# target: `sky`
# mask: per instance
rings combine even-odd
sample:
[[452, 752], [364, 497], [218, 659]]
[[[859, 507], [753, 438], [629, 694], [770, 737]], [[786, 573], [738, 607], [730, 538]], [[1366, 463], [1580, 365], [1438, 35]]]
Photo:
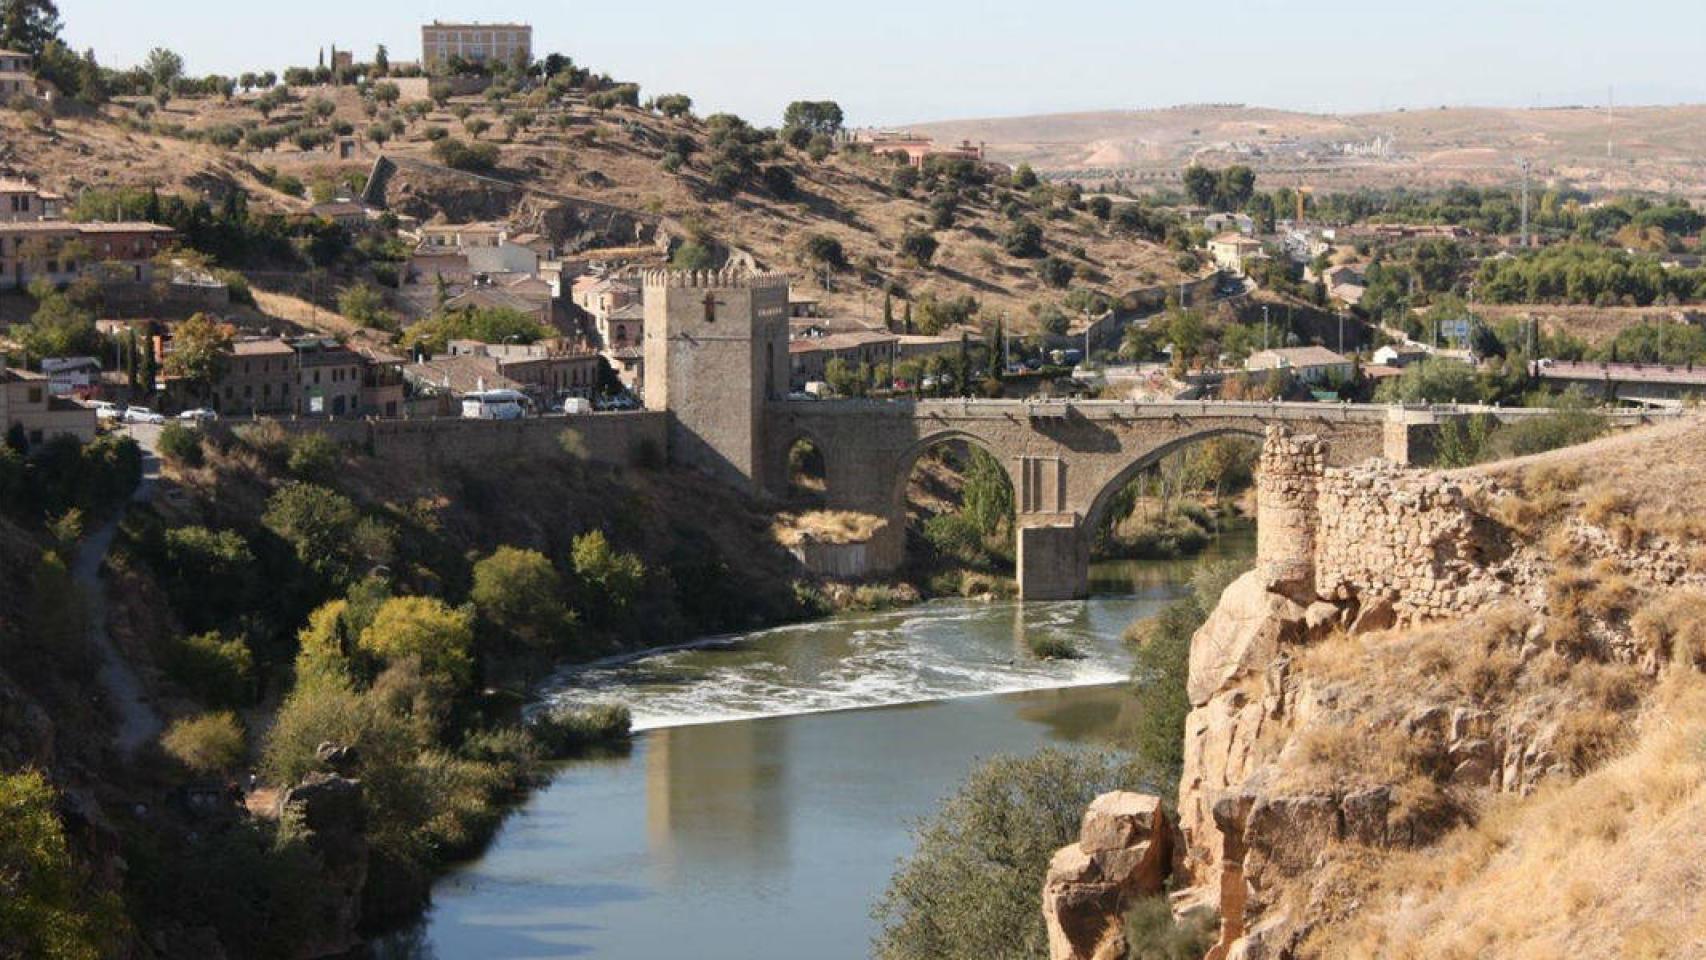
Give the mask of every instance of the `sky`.
[[1360, 0], [1220, 0], [1216, 3], [1097, 0], [1069, 3], [1008, 0], [792, 0], [646, 0], [636, 3], [553, 0], [225, 0], [58, 0], [68, 42], [79, 50], [93, 47], [103, 65], [123, 66], [140, 61], [156, 44], [176, 49], [194, 73], [227, 73], [315, 64], [320, 50], [334, 44], [366, 60], [382, 42], [395, 62], [420, 58], [419, 24], [433, 19], [529, 22], [534, 26], [535, 56], [562, 51], [580, 64], [641, 85], [642, 95], [687, 92], [701, 114], [730, 110], [760, 125], [778, 123], [785, 104], [795, 99], [835, 99], [855, 126], [1062, 112], [1151, 108], [1187, 103], [1238, 103], [1324, 113], [1449, 105], [1527, 106], [1606, 103], [1609, 87], [1617, 104], [1706, 102], [1701, 41], [1706, 38], [1706, 0]]

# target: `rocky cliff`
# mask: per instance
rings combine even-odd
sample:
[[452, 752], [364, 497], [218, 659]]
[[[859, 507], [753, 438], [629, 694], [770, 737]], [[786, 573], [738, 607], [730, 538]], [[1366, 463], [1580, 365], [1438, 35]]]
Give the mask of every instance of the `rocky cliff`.
[[[1688, 706], [1705, 702], [1706, 556], [1688, 546], [1699, 523], [1684, 455], [1706, 431], [1690, 423], [1612, 439], [1528, 462], [1451, 475], [1400, 472], [1380, 465], [1328, 470], [1320, 441], [1270, 431], [1260, 464], [1258, 565], [1230, 586], [1193, 640], [1173, 882], [1175, 913], [1209, 908], [1220, 916], [1220, 936], [1208, 959], [1329, 956], [1623, 955], [1635, 921], [1606, 907], [1622, 889], [1584, 848], [1639, 844], [1648, 856], [1662, 834], [1683, 847], [1698, 845], [1676, 812], [1697, 808], [1706, 795], [1699, 763], [1665, 770], [1659, 797], [1644, 793], [1642, 755], [1662, 756], [1654, 738], [1675, 738], [1678, 724], [1706, 725]], [[1586, 871], [1586, 879], [1537, 886], [1523, 895], [1549, 904], [1551, 924], [1495, 924], [1459, 887], [1508, 879], [1506, 872]], [[1624, 784], [1575, 847], [1557, 839], [1561, 798], [1573, 791], [1602, 798], [1604, 779]], [[1700, 955], [1706, 926], [1693, 921], [1643, 930], [1644, 956]], [[1698, 897], [1706, 875], [1694, 868], [1680, 881]], [[1500, 864], [1514, 850], [1525, 850], [1523, 864]], [[1562, 949], [1570, 944], [1598, 943], [1600, 952]]]

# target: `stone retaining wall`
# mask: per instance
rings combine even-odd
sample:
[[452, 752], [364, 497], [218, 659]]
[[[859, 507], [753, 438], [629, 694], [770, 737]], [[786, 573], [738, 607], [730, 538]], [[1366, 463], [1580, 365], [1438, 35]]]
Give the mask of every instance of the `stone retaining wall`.
[[[290, 433], [320, 432], [339, 443], [388, 460], [425, 465], [481, 465], [522, 457], [560, 456], [565, 450], [563, 435], [572, 430], [576, 454], [589, 461], [625, 467], [663, 464], [668, 450], [665, 414], [643, 411], [501, 421], [449, 418], [413, 420], [397, 419], [279, 419], [272, 421]], [[241, 422], [229, 421], [221, 425], [240, 426]]]

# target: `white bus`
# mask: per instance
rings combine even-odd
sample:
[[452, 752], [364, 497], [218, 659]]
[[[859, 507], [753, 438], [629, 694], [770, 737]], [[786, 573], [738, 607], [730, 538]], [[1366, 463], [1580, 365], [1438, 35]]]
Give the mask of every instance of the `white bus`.
[[518, 391], [506, 389], [492, 389], [465, 394], [462, 400], [462, 417], [471, 419], [512, 420], [521, 419], [527, 415], [529, 402], [525, 395]]

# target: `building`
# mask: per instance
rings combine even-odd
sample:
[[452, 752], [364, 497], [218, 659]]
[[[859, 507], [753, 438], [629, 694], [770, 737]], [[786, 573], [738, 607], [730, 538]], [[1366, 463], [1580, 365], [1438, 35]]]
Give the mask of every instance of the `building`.
[[33, 448], [60, 436], [72, 436], [82, 443], [91, 441], [96, 436], [96, 416], [93, 409], [52, 394], [50, 381], [46, 375], [0, 366], [0, 437], [21, 434], [27, 446]]
[[552, 318], [552, 304], [548, 297], [543, 301], [514, 292], [504, 287], [488, 283], [478, 283], [445, 302], [448, 309], [510, 310], [523, 314], [543, 325], [549, 325]]
[[0, 178], [0, 223], [24, 222], [63, 219], [64, 196], [59, 194], [41, 190], [27, 181], [12, 179]]
[[917, 358], [926, 358], [934, 355], [951, 353], [957, 355], [964, 344], [963, 338], [959, 336], [902, 334], [897, 336], [895, 359], [896, 363]]
[[543, 406], [567, 396], [591, 397], [598, 387], [599, 355], [587, 349], [572, 349], [561, 343], [507, 344], [490, 344], [466, 340], [454, 340], [448, 344], [450, 357], [471, 357], [491, 361], [490, 369], [493, 374], [515, 384]]
[[1426, 346], [1418, 343], [1385, 344], [1374, 351], [1371, 358], [1373, 363], [1398, 368], [1402, 368], [1421, 361], [1427, 357], [1429, 352]]
[[170, 246], [177, 236], [170, 227], [138, 222], [106, 223], [73, 223], [59, 219], [28, 222], [0, 222], [0, 288], [25, 288], [38, 277], [62, 286], [84, 275], [94, 275], [109, 282], [152, 283], [155, 257]]
[[1206, 216], [1203, 222], [1205, 230], [1212, 234], [1235, 232], [1245, 235], [1253, 235], [1255, 231], [1255, 223], [1252, 217], [1243, 213], [1220, 212]]
[[517, 273], [532, 275], [538, 271], [539, 255], [535, 249], [509, 241], [506, 227], [491, 223], [431, 224], [421, 228], [419, 241], [410, 259], [407, 276], [409, 282], [463, 284], [482, 274]]
[[1255, 372], [1278, 370], [1289, 370], [1298, 381], [1308, 384], [1317, 384], [1330, 379], [1347, 380], [1353, 375], [1355, 368], [1354, 361], [1319, 345], [1265, 350], [1252, 353], [1245, 362], [1245, 370]]
[[444, 23], [436, 21], [422, 26], [422, 46], [421, 65], [428, 73], [441, 72], [453, 59], [471, 63], [499, 62], [506, 63], [529, 62], [532, 58], [532, 27], [525, 24]]
[[53, 93], [52, 86], [38, 79], [33, 72], [33, 58], [29, 53], [0, 49], [0, 105], [17, 95], [34, 99], [51, 100]]
[[361, 203], [347, 199], [338, 199], [311, 206], [308, 212], [312, 217], [327, 220], [349, 231], [364, 230], [368, 224], [368, 211]]
[[795, 389], [813, 381], [824, 381], [829, 361], [840, 360], [854, 371], [867, 366], [872, 370], [887, 366], [891, 369], [897, 358], [900, 341], [898, 335], [876, 330], [827, 334], [819, 337], [791, 340], [788, 345], [790, 383]]
[[1235, 233], [1224, 233], [1208, 241], [1208, 251], [1215, 264], [1221, 269], [1241, 276], [1246, 274], [1248, 266], [1255, 260], [1263, 256], [1261, 241]]
[[406, 393], [403, 371], [405, 358], [373, 347], [361, 346], [356, 348], [362, 359], [359, 413], [370, 417], [397, 417], [405, 411]]
[[954, 157], [986, 163], [984, 145], [963, 141], [958, 146], [938, 146], [932, 138], [905, 131], [885, 130], [859, 131], [854, 137], [854, 142], [866, 145], [875, 154], [904, 158], [909, 165], [920, 169], [928, 158], [936, 156]]
[[91, 356], [55, 357], [44, 358], [41, 363], [42, 373], [48, 378], [51, 395], [60, 397], [71, 396], [86, 398], [97, 392], [101, 383], [103, 369], [99, 360]]
[[210, 402], [219, 411], [235, 414], [284, 414], [308, 416], [351, 416], [371, 411], [371, 403], [383, 409], [384, 399], [375, 393], [364, 405], [363, 390], [379, 390], [386, 385], [382, 375], [368, 373], [369, 359], [331, 338], [308, 337], [289, 340], [277, 338], [250, 338], [235, 341], [225, 375], [214, 385]]

